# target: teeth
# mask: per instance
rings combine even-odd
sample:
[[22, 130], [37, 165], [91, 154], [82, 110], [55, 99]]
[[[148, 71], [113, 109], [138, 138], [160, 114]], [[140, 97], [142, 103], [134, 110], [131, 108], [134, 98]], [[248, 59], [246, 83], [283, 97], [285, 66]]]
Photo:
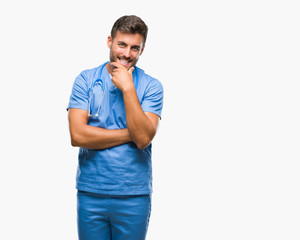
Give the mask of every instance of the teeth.
[[129, 62], [130, 61], [120, 60], [120, 62], [124, 64], [128, 64]]

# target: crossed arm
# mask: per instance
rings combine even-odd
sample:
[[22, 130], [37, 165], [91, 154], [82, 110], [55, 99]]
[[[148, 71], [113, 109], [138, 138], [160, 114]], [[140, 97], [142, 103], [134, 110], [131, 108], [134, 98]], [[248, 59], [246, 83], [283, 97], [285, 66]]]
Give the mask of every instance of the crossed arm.
[[72, 146], [82, 147], [92, 149], [102, 149], [117, 146], [131, 141], [135, 143], [139, 149], [145, 148], [150, 144], [156, 133], [159, 121], [159, 117], [155, 114], [150, 112], [144, 112], [141, 107], [132, 80], [132, 69], [128, 71], [120, 66], [117, 65], [113, 73], [112, 81], [123, 93], [127, 124], [127, 128], [123, 129], [117, 129], [113, 130], [96, 127], [88, 125], [88, 111], [80, 109], [69, 109], [69, 126]]
[[[88, 120], [88, 111], [80, 109], [75, 109], [71, 108], [69, 111], [69, 126], [71, 138], [71, 142], [72, 146], [82, 147], [92, 149], [101, 149], [108, 148], [120, 145], [131, 141], [135, 142], [138, 148], [142, 149], [148, 146], [152, 140], [155, 134], [157, 127], [159, 119], [157, 115], [149, 112], [139, 112], [138, 109], [134, 110], [139, 115], [141, 120], [137, 120], [140, 118], [135, 117], [133, 121], [129, 120], [133, 124], [128, 124], [128, 128], [111, 130], [97, 127], [91, 126], [87, 124]], [[129, 131], [130, 128], [129, 125], [133, 125], [134, 127]], [[134, 121], [139, 122], [135, 125]]]

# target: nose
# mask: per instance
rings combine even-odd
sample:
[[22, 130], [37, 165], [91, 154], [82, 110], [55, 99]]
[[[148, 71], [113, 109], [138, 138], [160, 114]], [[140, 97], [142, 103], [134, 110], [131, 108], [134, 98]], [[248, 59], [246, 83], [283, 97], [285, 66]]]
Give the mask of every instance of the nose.
[[131, 54], [131, 50], [129, 46], [128, 48], [124, 49], [123, 56], [126, 58], [130, 58]]

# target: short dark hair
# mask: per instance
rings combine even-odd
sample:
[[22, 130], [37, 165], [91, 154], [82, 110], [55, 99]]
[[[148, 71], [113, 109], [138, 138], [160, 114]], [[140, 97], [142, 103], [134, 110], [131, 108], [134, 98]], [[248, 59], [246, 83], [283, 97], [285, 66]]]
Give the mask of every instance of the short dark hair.
[[119, 31], [125, 33], [135, 34], [137, 33], [142, 35], [143, 37], [143, 43], [145, 44], [147, 36], [148, 31], [148, 27], [147, 26], [142, 19], [134, 15], [127, 15], [120, 17], [114, 24], [111, 30], [111, 36], [113, 40], [116, 35], [117, 31]]

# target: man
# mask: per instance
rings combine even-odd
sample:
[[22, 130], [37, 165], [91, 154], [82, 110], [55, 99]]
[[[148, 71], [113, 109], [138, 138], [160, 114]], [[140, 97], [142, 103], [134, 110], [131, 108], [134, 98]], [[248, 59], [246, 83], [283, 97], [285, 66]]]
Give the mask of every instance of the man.
[[161, 83], [148, 75], [141, 69], [135, 66], [144, 50], [148, 29], [145, 23], [138, 16], [123, 16], [116, 21], [107, 40], [107, 45], [110, 50], [110, 61], [96, 68], [83, 71], [75, 80], [68, 107], [69, 115], [69, 123], [72, 146], [79, 146], [79, 163], [77, 173], [77, 201], [78, 229], [79, 239], [84, 240], [106, 239], [139, 240], [145, 239], [151, 210], [152, 176], [151, 151], [151, 142], [156, 133], [161, 114], [163, 102], [163, 89]]

